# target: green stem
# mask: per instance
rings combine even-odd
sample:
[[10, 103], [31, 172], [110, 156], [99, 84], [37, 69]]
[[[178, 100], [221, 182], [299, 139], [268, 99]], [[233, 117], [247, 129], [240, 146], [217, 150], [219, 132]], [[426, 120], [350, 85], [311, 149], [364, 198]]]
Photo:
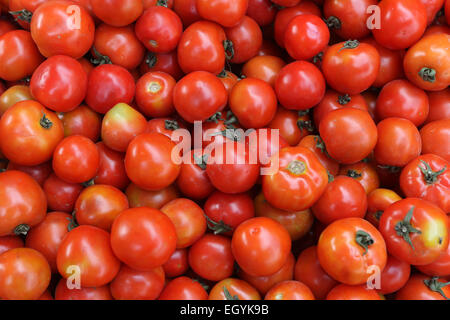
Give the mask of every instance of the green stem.
[[402, 237], [412, 248], [414, 250], [415, 250], [410, 237], [410, 233], [414, 233], [421, 234], [421, 231], [415, 228], [411, 225], [411, 221], [415, 207], [413, 205], [410, 210], [408, 212], [403, 220], [398, 222], [395, 226], [394, 228], [397, 234], [398, 235]]
[[447, 166], [438, 171], [433, 171], [429, 164], [425, 161], [421, 160], [419, 161], [425, 166], [423, 167], [419, 165], [419, 169], [420, 169], [424, 177], [425, 182], [429, 185], [431, 185], [437, 182], [439, 176], [446, 171], [447, 167]]
[[444, 287], [448, 285], [450, 285], [450, 282], [440, 282], [438, 276], [437, 278], [436, 276], [429, 279], [424, 280], [424, 283], [431, 291], [440, 293], [446, 300], [450, 300], [445, 294], [442, 289]]

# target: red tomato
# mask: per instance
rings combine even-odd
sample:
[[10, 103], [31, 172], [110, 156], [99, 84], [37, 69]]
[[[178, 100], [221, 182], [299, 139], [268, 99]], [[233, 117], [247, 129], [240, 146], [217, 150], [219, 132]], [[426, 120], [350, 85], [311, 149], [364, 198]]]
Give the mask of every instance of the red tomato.
[[175, 186], [171, 185], [165, 188], [155, 191], [148, 191], [140, 188], [134, 184], [130, 183], [125, 192], [128, 198], [130, 207], [132, 208], [141, 207], [148, 207], [152, 208], [159, 209], [172, 200], [180, 197], [179, 193]]
[[47, 198], [48, 208], [53, 211], [61, 211], [65, 212], [72, 213], [75, 203], [79, 195], [83, 188], [80, 184], [70, 183], [62, 180], [53, 173], [45, 180], [43, 185], [43, 189]]
[[170, 281], [165, 287], [158, 299], [161, 300], [208, 300], [208, 294], [199, 282], [185, 276], [181, 276]]
[[69, 289], [66, 282], [66, 279], [62, 278], [58, 283], [55, 290], [55, 300], [113, 300], [111, 294], [109, 285], [106, 285], [98, 287], [82, 287], [79, 289], [75, 288], [73, 289]]
[[331, 175], [336, 175], [339, 171], [339, 165], [336, 161], [331, 158], [326, 150], [325, 145], [322, 139], [317, 135], [307, 135], [301, 140], [298, 146], [306, 148], [310, 150], [316, 156], [319, 161]]
[[[5, 34], [10, 31], [18, 29], [17, 28], [15, 24], [14, 24], [10, 21], [5, 19], [1, 19], [0, 22], [0, 36], [4, 35]], [[22, 0], [18, 0], [20, 1]], [[0, 10], [1, 12], [1, 8]], [[21, 20], [20, 22], [22, 22]]]
[[171, 75], [175, 80], [179, 80], [184, 74], [180, 67], [178, 63], [177, 55], [177, 51], [175, 50], [169, 53], [154, 53], [148, 52], [139, 68], [142, 75], [150, 71], [154, 72], [159, 71], [167, 73]]
[[449, 282], [446, 282], [446, 279], [440, 279], [437, 277], [431, 277], [419, 274], [416, 274], [411, 277], [403, 288], [399, 290], [395, 296], [396, 300], [449, 300], [450, 293], [450, 289]]
[[450, 274], [450, 246], [448, 246], [447, 250], [440, 255], [438, 259], [431, 263], [426, 265], [417, 266], [417, 270], [418, 268], [422, 273], [433, 276], [437, 276], [448, 277]]
[[316, 300], [310, 288], [301, 282], [292, 280], [290, 281], [284, 281], [277, 284], [270, 289], [265, 296], [265, 300]]
[[[450, 119], [450, 87], [441, 91], [428, 92], [429, 106], [429, 113], [425, 123], [426, 124], [437, 120]], [[1, 102], [1, 96], [0, 98], [0, 104]], [[1, 105], [0, 108], [1, 110]]]
[[209, 293], [209, 300], [260, 300], [261, 296], [256, 289], [246, 282], [242, 280], [234, 278], [228, 278], [216, 283]]
[[384, 300], [380, 294], [376, 290], [367, 288], [367, 285], [353, 285], [339, 284], [330, 291], [327, 296], [325, 300]]
[[24, 242], [20, 236], [12, 235], [10, 236], [4, 236], [0, 237], [0, 255], [3, 253], [12, 249], [24, 247]]
[[363, 187], [367, 195], [368, 194], [379, 187], [380, 183], [378, 175], [376, 168], [374, 164], [365, 162], [366, 161], [362, 161], [354, 164], [349, 165], [345, 165], [340, 168], [339, 174], [348, 176], [358, 181]]
[[16, 164], [10, 161], [7, 166], [7, 170], [16, 170], [21, 171], [28, 174], [29, 175], [42, 187], [45, 181], [49, 176], [52, 172], [51, 162], [46, 162], [42, 164], [35, 166], [25, 166]]
[[173, 10], [175, 11], [182, 21], [185, 28], [186, 27], [187, 27], [193, 23], [201, 19], [200, 15], [198, 13], [196, 5], [196, 0], [174, 0], [173, 6]]
[[166, 263], [164, 263], [162, 267], [163, 267], [165, 274], [168, 278], [172, 278], [180, 276], [184, 274], [188, 271], [189, 267], [188, 260], [188, 249], [178, 249], [174, 251], [174, 252]]
[[252, 58], [245, 63], [242, 68], [241, 73], [246, 77], [256, 78], [264, 81], [268, 83], [274, 88], [276, 77], [281, 69], [285, 66], [285, 62], [280, 58], [276, 56], [266, 55], [264, 56], [257, 56]]
[[93, 13], [101, 20], [109, 25], [119, 27], [128, 25], [134, 22], [142, 13], [144, 9], [142, 0], [90, 0], [90, 5], [91, 3]]
[[125, 155], [116, 151], [110, 149], [102, 142], [96, 143], [100, 159], [97, 173], [94, 179], [94, 183], [99, 184], [105, 184], [113, 186], [120, 189], [123, 189], [128, 186], [129, 182], [129, 178], [127, 176], [125, 168], [124, 159]]
[[385, 267], [380, 275], [381, 283], [381, 287], [378, 291], [383, 294], [388, 294], [393, 293], [401, 289], [407, 282], [410, 277], [411, 269], [410, 265], [389, 255]]
[[34, 100], [32, 95], [31, 95], [29, 87], [24, 85], [14, 85], [3, 91], [0, 96], [0, 118], [4, 112], [18, 102], [26, 100]]
[[290, 146], [294, 146], [298, 144], [302, 138], [310, 134], [313, 130], [312, 124], [309, 115], [299, 115], [299, 112], [278, 107], [275, 115], [271, 122], [267, 125], [270, 128], [279, 130], [279, 134]]
[[88, 107], [84, 105], [80, 105], [73, 110], [69, 112], [63, 113], [59, 113], [58, 116], [62, 121], [64, 128], [64, 136], [78, 135], [82, 135], [90, 139], [94, 142], [96, 142], [100, 136], [101, 128], [101, 119], [100, 115]]
[[446, 119], [444, 120], [439, 120], [431, 122], [424, 126], [420, 131], [422, 142], [422, 153], [424, 154], [431, 153], [440, 156], [450, 162], [450, 148], [449, 144], [450, 140], [450, 119]]
[[242, 20], [236, 25], [232, 27], [224, 29], [228, 40], [232, 42], [231, 57], [227, 59], [232, 63], [237, 63], [235, 64], [243, 63], [247, 61], [257, 55], [258, 51], [262, 44], [262, 39], [263, 37], [262, 32], [258, 24], [251, 18], [245, 15]]
[[263, 27], [269, 25], [274, 21], [277, 10], [272, 1], [268, 0], [248, 0], [248, 7], [246, 13], [246, 15], [253, 19], [257, 22], [259, 26]]
[[233, 73], [229, 71], [225, 70], [222, 70], [224, 71], [217, 75], [221, 81], [228, 93], [230, 93], [235, 84], [241, 79]]
[[379, 221], [384, 211], [393, 203], [402, 199], [397, 193], [391, 190], [383, 188], [377, 188], [368, 194], [367, 200], [368, 204], [367, 213], [365, 219], [372, 223], [375, 227], [379, 227]]
[[196, 5], [198, 12], [201, 17], [206, 20], [210, 20], [218, 23], [225, 27], [232, 27], [238, 24], [243, 18], [247, 10], [248, 6], [248, 0], [235, 0], [231, 1], [225, 0], [197, 0]]
[[46, 58], [55, 55], [66, 55], [76, 59], [80, 58], [88, 52], [94, 41], [95, 27], [94, 22], [89, 13], [85, 8], [71, 1], [59, 0], [55, 1], [48, 1], [39, 6], [34, 13], [30, 25], [31, 35], [39, 50]]

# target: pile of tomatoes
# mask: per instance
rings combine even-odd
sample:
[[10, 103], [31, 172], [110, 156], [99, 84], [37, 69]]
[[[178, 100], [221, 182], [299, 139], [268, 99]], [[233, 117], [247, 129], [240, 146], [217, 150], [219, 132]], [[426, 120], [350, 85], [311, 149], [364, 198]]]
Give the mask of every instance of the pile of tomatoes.
[[[450, 0], [203, 0], [0, 0], [0, 299], [248, 300], [311, 300], [450, 299], [450, 279]], [[229, 162], [210, 161], [221, 149]], [[174, 161], [174, 155], [180, 155], [184, 161]], [[257, 160], [248, 161], [256, 151]], [[190, 143], [200, 137], [201, 144]], [[259, 142], [252, 146], [250, 137]]]

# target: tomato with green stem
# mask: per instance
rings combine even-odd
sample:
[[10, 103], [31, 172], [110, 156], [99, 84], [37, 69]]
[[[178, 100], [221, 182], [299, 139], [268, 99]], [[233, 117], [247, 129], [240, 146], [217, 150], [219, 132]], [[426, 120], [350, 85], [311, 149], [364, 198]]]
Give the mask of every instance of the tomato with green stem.
[[240, 279], [234, 278], [228, 278], [221, 281], [217, 282], [211, 290], [209, 294], [209, 300], [260, 300], [261, 296], [255, 288], [245, 281]]
[[395, 296], [396, 300], [450, 300], [450, 282], [447, 282], [446, 279], [441, 278], [437, 277], [432, 277], [420, 274], [416, 274], [411, 277], [403, 288], [399, 290]]
[[247, 61], [257, 55], [258, 51], [262, 44], [263, 35], [261, 30], [258, 24], [251, 18], [245, 15], [240, 22], [235, 26], [224, 29], [228, 41], [232, 42], [231, 56], [228, 60], [232, 63], [238, 64], [243, 63]]
[[384, 211], [393, 203], [402, 199], [395, 191], [389, 189], [383, 188], [377, 188], [368, 194], [367, 198], [368, 206], [366, 215], [365, 219], [372, 223], [374, 226], [378, 228], [380, 219]]
[[363, 187], [366, 193], [369, 194], [380, 186], [380, 183], [376, 167], [372, 162], [361, 161], [354, 164], [346, 165], [341, 166], [339, 173], [341, 175], [345, 175], [354, 179], [358, 181]]
[[327, 151], [324, 143], [322, 139], [319, 135], [308, 135], [303, 137], [299, 143], [298, 146], [304, 147], [310, 150], [316, 156], [319, 161], [325, 168], [329, 174], [334, 175], [338, 174], [340, 166], [338, 162], [331, 158]]

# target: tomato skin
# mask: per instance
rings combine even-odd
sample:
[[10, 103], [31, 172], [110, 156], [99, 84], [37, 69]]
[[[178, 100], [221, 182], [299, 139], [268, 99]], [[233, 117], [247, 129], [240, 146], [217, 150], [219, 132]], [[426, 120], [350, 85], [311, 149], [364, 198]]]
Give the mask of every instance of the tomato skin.
[[286, 63], [280, 58], [276, 56], [266, 55], [264, 56], [256, 56], [247, 61], [242, 68], [241, 73], [248, 78], [257, 78], [264, 81], [268, 83], [274, 88], [276, 77], [280, 70], [284, 67]]
[[176, 84], [175, 79], [170, 75], [163, 72], [156, 71], [144, 74], [136, 83], [136, 94], [135, 99], [140, 111], [148, 117], [166, 117], [171, 115], [175, 110], [173, 106], [173, 90]]
[[[449, 235], [448, 234], [449, 227], [446, 215], [440, 208], [429, 202], [418, 198], [408, 198], [395, 202], [386, 209], [381, 217], [380, 222], [379, 229], [385, 239], [389, 253], [398, 259], [413, 265], [427, 265], [438, 259], [438, 258], [447, 248]], [[421, 232], [409, 232], [409, 236], [412, 246], [406, 241], [408, 240], [396, 231], [396, 226], [401, 225], [407, 215], [412, 209], [412, 216], [410, 223], [413, 227]]]
[[[317, 247], [318, 258], [322, 267], [331, 277], [340, 282], [349, 285], [354, 285], [365, 284], [370, 276], [367, 272], [367, 267], [373, 265], [379, 266], [380, 271], [384, 269], [387, 259], [386, 245], [382, 235], [374, 226], [365, 220], [358, 218], [351, 217], [338, 220], [327, 226], [320, 236]], [[358, 234], [362, 230], [371, 241], [364, 244], [364, 240], [359, 241]]]
[[130, 104], [135, 94], [135, 85], [133, 76], [124, 68], [117, 65], [111, 65], [110, 64], [97, 66], [89, 75], [88, 80], [88, 88], [85, 100], [88, 106], [98, 113], [104, 114], [119, 102]]
[[340, 284], [331, 289], [327, 296], [325, 300], [383, 300], [379, 293], [378, 294], [376, 290], [370, 289], [365, 285], [352, 285]]
[[303, 147], [308, 149], [316, 156], [319, 161], [328, 171], [332, 175], [338, 174], [339, 170], [339, 163], [334, 160], [330, 157], [326, 151], [325, 146], [320, 136], [316, 135], [308, 135], [303, 137], [297, 146]]
[[209, 300], [227, 300], [224, 291], [224, 287], [227, 289], [231, 296], [237, 296], [241, 300], [260, 300], [261, 297], [257, 290], [245, 281], [239, 279], [233, 278], [228, 278], [216, 283], [209, 293]]
[[277, 10], [272, 4], [272, 1], [268, 0], [248, 0], [248, 7], [246, 13], [246, 15], [253, 19], [257, 22], [259, 26], [263, 27], [269, 25], [274, 21]]
[[420, 133], [422, 141], [422, 153], [424, 154], [431, 153], [440, 156], [450, 162], [450, 157], [449, 140], [450, 132], [449, 128], [450, 124], [450, 119], [444, 119], [431, 122], [421, 128]]
[[69, 112], [63, 113], [59, 113], [58, 116], [62, 121], [64, 128], [64, 136], [79, 135], [85, 136], [95, 142], [99, 139], [101, 130], [101, 119], [100, 115], [88, 107], [84, 105], [80, 105], [73, 110]]
[[142, 13], [144, 9], [143, 1], [137, 0], [90, 0], [90, 5], [91, 3], [93, 13], [101, 20], [109, 25], [119, 27], [128, 25], [134, 22]]
[[137, 37], [149, 51], [153, 52], [166, 53], [175, 50], [179, 41], [183, 30], [183, 26], [181, 20], [175, 12], [163, 6], [154, 6], [145, 10], [143, 14], [138, 19], [135, 26], [135, 32]]
[[[303, 116], [299, 116], [297, 111], [292, 110], [288, 110], [282, 107], [278, 107], [274, 117], [268, 125], [269, 128], [279, 130], [279, 134], [290, 146], [294, 146], [298, 144], [302, 138], [310, 134], [311, 126], [310, 128], [311, 121], [308, 115]], [[301, 126], [304, 124], [304, 127]]]
[[305, 284], [309, 287], [316, 298], [321, 300], [325, 298], [332, 288], [339, 284], [325, 272], [320, 265], [317, 254], [317, 246], [311, 246], [301, 252], [295, 264], [294, 275], [295, 280], [299, 281]]
[[280, 71], [275, 82], [275, 89], [279, 103], [284, 107], [288, 109], [301, 110], [305, 110], [312, 107], [321, 101], [325, 93], [326, 86], [324, 77], [318, 68], [309, 62], [303, 61], [297, 61], [286, 65]]
[[40, 165], [34, 166], [25, 166], [16, 164], [10, 161], [7, 166], [7, 170], [14, 170], [21, 171], [29, 175], [42, 187], [45, 181], [49, 176], [52, 172], [51, 164], [50, 162], [46, 162]]
[[63, 180], [59, 178], [53, 173], [44, 181], [43, 188], [46, 196], [49, 209], [55, 211], [61, 211], [71, 213], [73, 210], [76, 201], [79, 195], [83, 188], [80, 184], [70, 183]]
[[102, 55], [108, 57], [113, 64], [119, 65], [129, 70], [131, 70], [139, 66], [143, 60], [145, 52], [145, 48], [135, 35], [134, 30], [132, 26], [119, 27], [115, 27], [105, 24], [101, 24], [96, 28], [95, 33], [94, 45], [95, 50], [93, 56], [98, 59], [96, 51]]
[[226, 105], [228, 98], [228, 93], [221, 81], [211, 73], [203, 71], [196, 71], [187, 75], [179, 81], [178, 81], [173, 90], [173, 102], [176, 110], [184, 120], [192, 123], [195, 121], [203, 121], [207, 119], [218, 111], [222, 110]]
[[[450, 87], [441, 91], [428, 92], [429, 106], [429, 113], [425, 123], [426, 124], [437, 120], [450, 119]], [[1, 108], [1, 98], [0, 96], [0, 110]]]
[[45, 106], [53, 111], [62, 112], [68, 112], [74, 110], [83, 101], [87, 91], [88, 78], [86, 73], [80, 63], [73, 58], [61, 55], [55, 55], [43, 62], [34, 72], [30, 82], [30, 90], [32, 95]]
[[5, 34], [10, 31], [16, 30], [17, 29], [16, 25], [15, 25], [11, 22], [7, 20], [3, 19], [1, 20], [0, 21], [0, 36], [4, 35]]
[[2, 222], [0, 226], [0, 236], [13, 235], [16, 227], [23, 224], [32, 227], [40, 223], [45, 218], [47, 207], [47, 203], [44, 192], [37, 182], [27, 174], [16, 170], [10, 170], [0, 173], [0, 219]]
[[175, 199], [180, 197], [179, 192], [173, 184], [165, 188], [155, 191], [148, 191], [140, 188], [133, 183], [130, 183], [125, 192], [127, 196], [129, 202], [130, 208], [141, 207], [148, 207], [158, 209], [162, 208], [165, 204]]
[[172, 280], [166, 285], [158, 299], [159, 300], [208, 300], [208, 294], [204, 288], [202, 287], [200, 283], [192, 279], [185, 276], [181, 276]]
[[[59, 0], [57, 1], [48, 1], [39, 6], [35, 11], [32, 18], [30, 26], [32, 37], [42, 55], [49, 57], [55, 55], [66, 55], [76, 59], [80, 58], [88, 52], [94, 41], [95, 25], [93, 20], [86, 9], [82, 6], [73, 3], [72, 1]], [[79, 12], [79, 18], [75, 22], [73, 16], [74, 12]]]
[[246, 128], [261, 128], [266, 126], [274, 118], [277, 108], [277, 100], [275, 92], [269, 84], [262, 80], [254, 78], [246, 78], [239, 81], [233, 88], [229, 96], [229, 105], [231, 110], [238, 119], [239, 123]]
[[0, 98], [0, 118], [6, 110], [12, 107], [15, 103], [26, 100], [33, 100], [33, 97], [28, 86], [20, 85], [15, 85], [10, 87], [1, 93]]
[[[413, 45], [407, 52], [403, 61], [403, 67], [405, 71], [405, 74], [409, 81], [421, 88], [430, 91], [438, 91], [446, 89], [450, 84], [450, 54], [450, 34], [440, 33], [424, 37]], [[427, 73], [423, 74], [420, 72], [425, 68], [426, 71], [435, 72], [435, 75], [427, 76]]]
[[233, 1], [221, 0], [197, 0], [196, 5], [198, 12], [201, 17], [206, 20], [210, 20], [218, 23], [225, 27], [232, 27], [238, 24], [243, 18], [248, 7], [248, 0], [237, 0]]
[[173, 10], [175, 11], [182, 21], [185, 28], [192, 24], [193, 23], [201, 19], [200, 15], [198, 13], [196, 5], [196, 0], [174, 0], [173, 6]]
[[130, 181], [126, 173], [124, 161], [125, 155], [116, 151], [109, 149], [103, 142], [99, 142], [96, 144], [99, 154], [99, 165], [97, 173], [94, 179], [94, 183], [99, 184], [105, 184], [113, 186], [119, 189], [125, 189], [128, 185]]
[[111, 230], [111, 245], [115, 255], [123, 262], [133, 269], [144, 271], [149, 271], [156, 267], [163, 265], [170, 257], [175, 250], [177, 240], [175, 227], [170, 218], [160, 211], [152, 208], [143, 207], [139, 208], [134, 208], [123, 211], [114, 221]]
[[375, 112], [378, 120], [382, 120], [391, 117], [395, 117], [404, 118], [409, 120], [418, 127], [427, 119], [429, 111], [429, 100], [427, 94], [421, 89], [405, 80], [400, 79], [389, 82], [383, 87], [378, 96]]
[[289, 255], [291, 247], [291, 240], [289, 234], [283, 226], [277, 222], [269, 218], [261, 217], [257, 217], [245, 221], [237, 227], [233, 235], [232, 242], [232, 251], [238, 265], [248, 274], [254, 276], [267, 276], [276, 272], [282, 268], [286, 261]]
[[28, 248], [14, 248], [0, 255], [0, 298], [8, 300], [36, 300], [42, 295], [49, 285], [51, 277], [50, 267], [44, 256], [36, 250]]
[[379, 3], [381, 17], [380, 18], [380, 28], [376, 28], [371, 31], [376, 41], [386, 48], [395, 50], [408, 48], [419, 40], [426, 28], [427, 22], [427, 16], [425, 7], [420, 0], [404, 0], [400, 1], [390, 0], [384, 0]]
[[120, 271], [110, 285], [111, 295], [117, 300], [155, 300], [163, 290], [165, 282], [165, 274], [162, 267], [157, 267], [149, 271], [140, 271], [134, 270], [123, 264]]
[[288, 281], [284, 281], [277, 284], [270, 289], [265, 296], [265, 300], [315, 300], [314, 296], [310, 288], [309, 288], [304, 284], [298, 281], [292, 280]]
[[420, 134], [415, 125], [409, 120], [401, 118], [387, 118], [378, 123], [377, 127], [378, 135], [378, 140], [374, 149], [374, 153], [375, 159], [378, 164], [385, 165], [402, 167], [421, 154], [422, 144]]
[[381, 216], [386, 209], [393, 203], [402, 199], [397, 193], [391, 190], [383, 188], [377, 188], [369, 193], [367, 199], [368, 204], [367, 213], [365, 219], [372, 223], [376, 227], [378, 228]]
[[[396, 300], [448, 300], [441, 293], [430, 290], [423, 281], [431, 280], [431, 277], [420, 274], [416, 274], [411, 277], [403, 288], [398, 291], [395, 297]], [[450, 287], [447, 285], [442, 287], [442, 291], [447, 298], [450, 294]], [[436, 281], [443, 283], [446, 283], [446, 280], [441, 278]]]
[[175, 181], [179, 174], [180, 170], [180, 165], [173, 163], [171, 157], [172, 150], [176, 144], [163, 134], [157, 133], [143, 133], [134, 138], [129, 145], [125, 157], [125, 166], [127, 174], [131, 181], [141, 188], [151, 191], [155, 191], [167, 187]]
[[0, 255], [3, 253], [12, 249], [24, 247], [24, 242], [21, 238], [21, 237], [14, 235], [10, 235], [12, 236], [4, 236], [0, 237]]
[[142, 75], [150, 71], [154, 72], [158, 71], [167, 73], [171, 75], [175, 80], [179, 80], [184, 74], [180, 67], [178, 63], [177, 55], [177, 51], [175, 50], [168, 53], [154, 53], [148, 52], [145, 57], [139, 68]]
[[226, 36], [228, 40], [232, 41], [233, 45], [234, 52], [233, 56], [229, 61], [236, 64], [243, 63], [247, 61], [257, 55], [258, 51], [262, 44], [263, 35], [261, 30], [258, 24], [251, 18], [245, 15], [242, 20], [235, 26], [225, 29]]
[[[419, 198], [430, 201], [441, 208], [446, 213], [450, 212], [450, 171], [448, 168], [448, 161], [434, 154], [424, 154], [413, 160], [404, 167], [400, 176], [400, 186], [406, 197], [412, 197]], [[431, 170], [428, 170], [427, 164]], [[436, 172], [441, 172], [440, 174], [436, 174]]]
[[86, 182], [95, 177], [99, 166], [99, 153], [95, 144], [89, 139], [83, 136], [78, 135], [74, 135], [65, 138], [59, 143], [54, 152], [52, 163], [53, 169], [56, 175], [60, 178], [68, 182], [75, 183], [81, 183]]
[[417, 269], [423, 273], [432, 276], [448, 277], [450, 274], [450, 246], [449, 246], [446, 251], [441, 254], [437, 260], [436, 260], [430, 264], [425, 265], [417, 266]]
[[0, 59], [2, 62], [0, 66], [0, 78], [9, 81], [17, 81], [31, 75], [34, 71], [44, 59], [38, 50], [29, 32], [22, 30], [14, 30], [4, 34], [0, 38]]
[[66, 279], [62, 278], [58, 283], [55, 290], [55, 300], [113, 300], [111, 294], [109, 285], [107, 285], [96, 287], [83, 287], [79, 289], [69, 289], [66, 283]]
[[360, 43], [356, 41], [355, 46], [351, 46], [351, 42], [340, 42], [329, 47], [324, 53], [322, 60], [322, 70], [328, 85], [337, 91], [349, 94], [356, 94], [366, 90], [374, 83], [377, 77], [380, 66], [380, 56], [376, 48], [366, 43]]
[[340, 168], [339, 174], [348, 176], [354, 179], [360, 183], [363, 187], [367, 195], [368, 194], [380, 186], [380, 182], [376, 168], [376, 166], [372, 163], [367, 163], [362, 161], [357, 163], [349, 165], [345, 165]]
[[164, 274], [165, 272], [166, 277], [171, 278], [179, 277], [187, 272], [189, 268], [188, 259], [188, 249], [178, 249], [174, 251], [174, 252], [166, 263], [163, 264]]
[[410, 277], [411, 269], [410, 265], [389, 255], [386, 265], [382, 272], [380, 276], [381, 282], [381, 287], [378, 291], [383, 294], [388, 294], [393, 293], [401, 289], [407, 282]]

